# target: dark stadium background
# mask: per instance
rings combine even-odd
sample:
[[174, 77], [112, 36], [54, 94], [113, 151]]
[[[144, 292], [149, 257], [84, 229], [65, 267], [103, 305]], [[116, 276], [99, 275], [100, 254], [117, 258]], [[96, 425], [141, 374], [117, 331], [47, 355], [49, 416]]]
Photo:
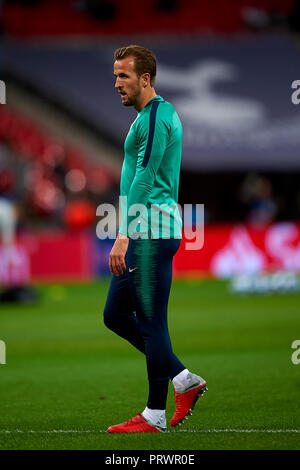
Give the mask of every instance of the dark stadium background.
[[[113, 240], [99, 240], [96, 235], [97, 205], [111, 202], [117, 209], [124, 139], [135, 114], [133, 109], [123, 108], [114, 89], [113, 52], [119, 46], [140, 43], [157, 53], [158, 65], [156, 92], [173, 103], [182, 120], [184, 134], [179, 204], [204, 204], [204, 245], [201, 251], [186, 251], [183, 244], [174, 262], [174, 276], [178, 281], [178, 296], [194, 298], [195, 306], [200, 302], [202, 288], [221, 316], [224, 291], [234, 299], [234, 290], [249, 294], [249, 303], [245, 304], [250, 326], [252, 313], [251, 293], [264, 292], [287, 312], [296, 312], [299, 306], [300, 240], [300, 124], [300, 94], [292, 83], [300, 79], [300, 2], [296, 0], [144, 0], [5, 0], [0, 1], [0, 70], [1, 90], [0, 119], [0, 201], [18, 214], [13, 244], [0, 246], [0, 340], [7, 342], [7, 364], [0, 369], [9, 368], [9, 337], [14, 342], [14, 329], [9, 327], [9, 319], [17, 326], [25, 305], [44, 312], [50, 318], [60, 301], [84, 321], [82, 309], [97, 308], [97, 316], [103, 306], [108, 282], [108, 256]], [[289, 343], [299, 337], [299, 320], [290, 319], [290, 331], [294, 331]], [[195, 226], [195, 207], [189, 219], [186, 214], [185, 225], [191, 228]], [[32, 318], [33, 338], [43, 343], [35, 324]], [[5, 212], [0, 221], [2, 238], [6, 225]], [[91, 331], [105, 327], [96, 325], [89, 319]], [[281, 294], [293, 297], [285, 306]], [[113, 350], [119, 339], [107, 344]], [[81, 291], [77, 307], [73, 300]], [[201, 315], [194, 325], [201, 327]], [[31, 445], [43, 448], [41, 441]], [[267, 338], [269, 327], [267, 323], [264, 330]], [[18, 422], [12, 411], [12, 423]], [[263, 312], [274, 307], [262, 306]], [[291, 353], [287, 343], [287, 357]], [[236, 445], [231, 441], [225, 447]]]

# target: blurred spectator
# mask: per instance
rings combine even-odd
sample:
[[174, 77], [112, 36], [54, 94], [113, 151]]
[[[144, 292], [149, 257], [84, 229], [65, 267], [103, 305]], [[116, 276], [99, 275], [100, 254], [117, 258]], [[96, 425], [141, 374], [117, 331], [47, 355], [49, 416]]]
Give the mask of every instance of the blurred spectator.
[[259, 227], [266, 225], [274, 221], [278, 212], [278, 203], [273, 194], [273, 186], [271, 180], [265, 177], [255, 174], [248, 174], [240, 188], [240, 198], [242, 202], [246, 207], [246, 222]]
[[[0, 240], [2, 243], [0, 246], [0, 284], [4, 287], [0, 295], [0, 302], [15, 302], [30, 303], [37, 300], [37, 296], [34, 290], [29, 286], [30, 280], [30, 266], [28, 254], [23, 246], [17, 242], [16, 236], [18, 216], [18, 209], [11, 198], [5, 196], [5, 193], [0, 194]], [[0, 176], [1, 181], [1, 173]]]
[[0, 147], [0, 284], [2, 287], [0, 294], [0, 302], [12, 301], [25, 302], [33, 302], [37, 298], [36, 294], [30, 286], [30, 265], [28, 253], [25, 248], [17, 239], [17, 231], [18, 223], [22, 214], [22, 210], [20, 202], [16, 199], [16, 178], [14, 173], [10, 155], [6, 151], [2, 144]]
[[[15, 208], [13, 203], [4, 197], [0, 195], [0, 231], [2, 243], [4, 248], [8, 248], [8, 247], [12, 246], [15, 240], [15, 236], [17, 220], [17, 212]], [[1, 179], [1, 173], [0, 176]]]

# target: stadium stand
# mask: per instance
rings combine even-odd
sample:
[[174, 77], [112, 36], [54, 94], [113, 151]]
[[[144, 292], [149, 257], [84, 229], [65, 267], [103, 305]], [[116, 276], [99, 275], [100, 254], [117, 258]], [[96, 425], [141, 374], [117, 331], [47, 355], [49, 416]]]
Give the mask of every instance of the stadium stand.
[[196, 0], [187, 2], [183, 0], [173, 1], [161, 1], [146, 0], [142, 2], [135, 0], [124, 2], [109, 0], [104, 1], [47, 0], [21, 1], [6, 2], [3, 11], [3, 19], [5, 34], [20, 37], [52, 36], [97, 35], [111, 36], [138, 33], [170, 33], [199, 32], [208, 31], [220, 33], [233, 33], [249, 29], [249, 21], [245, 21], [254, 12], [264, 12], [269, 20], [267, 21], [268, 27], [277, 17], [286, 18], [294, 7], [294, 0], [234, 0], [229, 5], [227, 0], [210, 1], [206, 0], [200, 2]]
[[[50, 218], [61, 215], [69, 226], [84, 227], [95, 221], [95, 203], [99, 201], [103, 195], [116, 184], [116, 178], [109, 168], [91, 161], [89, 157], [79, 148], [69, 146], [54, 136], [47, 133], [40, 124], [33, 122], [26, 117], [20, 115], [13, 109], [8, 106], [1, 106], [0, 111], [0, 143], [8, 146], [13, 155], [25, 163], [24, 184], [22, 198], [26, 203], [27, 210], [34, 214]], [[7, 170], [3, 168], [2, 181]], [[76, 207], [81, 215], [76, 215]], [[78, 205], [74, 207], [75, 199]]]

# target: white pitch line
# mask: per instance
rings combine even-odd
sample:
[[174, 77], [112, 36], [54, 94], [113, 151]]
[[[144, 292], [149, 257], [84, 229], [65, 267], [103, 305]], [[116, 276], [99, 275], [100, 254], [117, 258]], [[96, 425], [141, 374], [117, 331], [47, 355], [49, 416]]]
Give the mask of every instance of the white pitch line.
[[300, 433], [300, 429], [209, 429], [205, 430], [178, 430], [177, 432], [199, 433]]
[[[182, 429], [167, 431], [167, 433], [172, 433], [174, 434], [179, 432], [184, 433], [300, 433], [300, 429], [229, 429], [202, 429], [196, 430], [188, 429], [186, 430]], [[0, 434], [70, 434], [74, 433], [78, 434], [107, 433], [106, 430], [46, 430], [23, 430], [18, 429], [14, 430], [0, 430]]]

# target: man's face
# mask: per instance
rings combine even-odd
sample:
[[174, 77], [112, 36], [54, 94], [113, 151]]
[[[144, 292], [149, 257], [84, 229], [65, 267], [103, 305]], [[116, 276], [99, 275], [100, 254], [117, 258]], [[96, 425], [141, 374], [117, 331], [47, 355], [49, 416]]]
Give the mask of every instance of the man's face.
[[141, 78], [138, 77], [135, 71], [134, 62], [134, 57], [128, 57], [123, 59], [115, 61], [114, 66], [114, 74], [116, 78], [115, 87], [119, 91], [123, 105], [128, 106], [134, 106], [138, 99], [142, 91]]

